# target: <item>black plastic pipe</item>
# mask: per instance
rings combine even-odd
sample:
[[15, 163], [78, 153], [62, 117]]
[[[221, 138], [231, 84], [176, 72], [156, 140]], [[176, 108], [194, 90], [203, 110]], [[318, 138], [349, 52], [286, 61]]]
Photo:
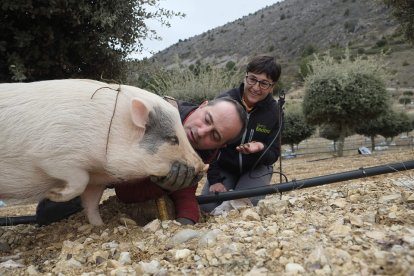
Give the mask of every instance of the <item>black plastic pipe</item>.
[[37, 216], [18, 216], [16, 217], [1, 217], [0, 220], [0, 226], [8, 226], [20, 224], [33, 224], [37, 223]]
[[197, 197], [198, 203], [202, 204], [214, 202], [218, 202], [235, 199], [245, 198], [250, 197], [290, 191], [298, 189], [313, 187], [343, 181], [389, 173], [399, 172], [407, 170], [414, 169], [414, 160], [366, 168], [361, 168], [357, 170], [333, 174], [317, 177], [301, 180], [296, 180], [279, 184], [273, 184], [266, 186], [255, 188], [235, 191], [231, 191], [209, 195], [202, 195]]

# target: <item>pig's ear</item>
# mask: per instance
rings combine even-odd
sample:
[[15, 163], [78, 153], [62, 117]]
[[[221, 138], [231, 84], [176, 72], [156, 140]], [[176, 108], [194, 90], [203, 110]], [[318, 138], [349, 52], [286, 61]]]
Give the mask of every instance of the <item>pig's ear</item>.
[[145, 126], [148, 120], [148, 117], [149, 111], [147, 107], [141, 100], [137, 99], [132, 99], [131, 106], [131, 115], [133, 123], [137, 126], [141, 128], [145, 128]]

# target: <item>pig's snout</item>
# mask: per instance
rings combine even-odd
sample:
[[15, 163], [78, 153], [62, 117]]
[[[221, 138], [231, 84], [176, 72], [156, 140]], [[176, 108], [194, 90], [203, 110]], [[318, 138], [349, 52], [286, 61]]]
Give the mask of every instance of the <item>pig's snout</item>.
[[151, 176], [151, 180], [158, 185], [164, 189], [169, 191], [173, 191], [181, 189], [189, 186], [196, 185], [201, 179], [208, 168], [208, 165], [203, 164], [203, 168], [196, 168], [192, 165], [187, 165], [185, 162], [174, 161], [169, 172], [166, 176], [161, 177], [157, 176]]

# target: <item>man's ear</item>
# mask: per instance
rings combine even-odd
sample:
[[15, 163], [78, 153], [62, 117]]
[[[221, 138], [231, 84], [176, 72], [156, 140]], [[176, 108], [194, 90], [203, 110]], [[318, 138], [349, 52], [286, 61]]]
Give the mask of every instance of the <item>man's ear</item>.
[[208, 105], [208, 100], [206, 100], [202, 102], [199, 106], [200, 107], [198, 108], [203, 107]]

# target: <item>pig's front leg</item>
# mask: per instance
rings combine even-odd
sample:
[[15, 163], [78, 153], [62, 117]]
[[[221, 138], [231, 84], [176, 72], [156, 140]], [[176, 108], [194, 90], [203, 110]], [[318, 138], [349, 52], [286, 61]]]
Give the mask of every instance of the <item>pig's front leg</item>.
[[54, 165], [48, 166], [41, 166], [47, 174], [62, 181], [63, 181], [63, 186], [53, 187], [47, 192], [46, 197], [53, 201], [59, 202], [68, 201], [78, 196], [83, 192], [89, 181], [89, 173], [83, 169], [73, 168], [61, 167]]
[[103, 222], [99, 212], [99, 203], [103, 193], [105, 189], [105, 186], [101, 185], [95, 185], [89, 184], [86, 188], [81, 196], [82, 204], [86, 215], [88, 219], [90, 224], [100, 226], [98, 225], [103, 225]]

